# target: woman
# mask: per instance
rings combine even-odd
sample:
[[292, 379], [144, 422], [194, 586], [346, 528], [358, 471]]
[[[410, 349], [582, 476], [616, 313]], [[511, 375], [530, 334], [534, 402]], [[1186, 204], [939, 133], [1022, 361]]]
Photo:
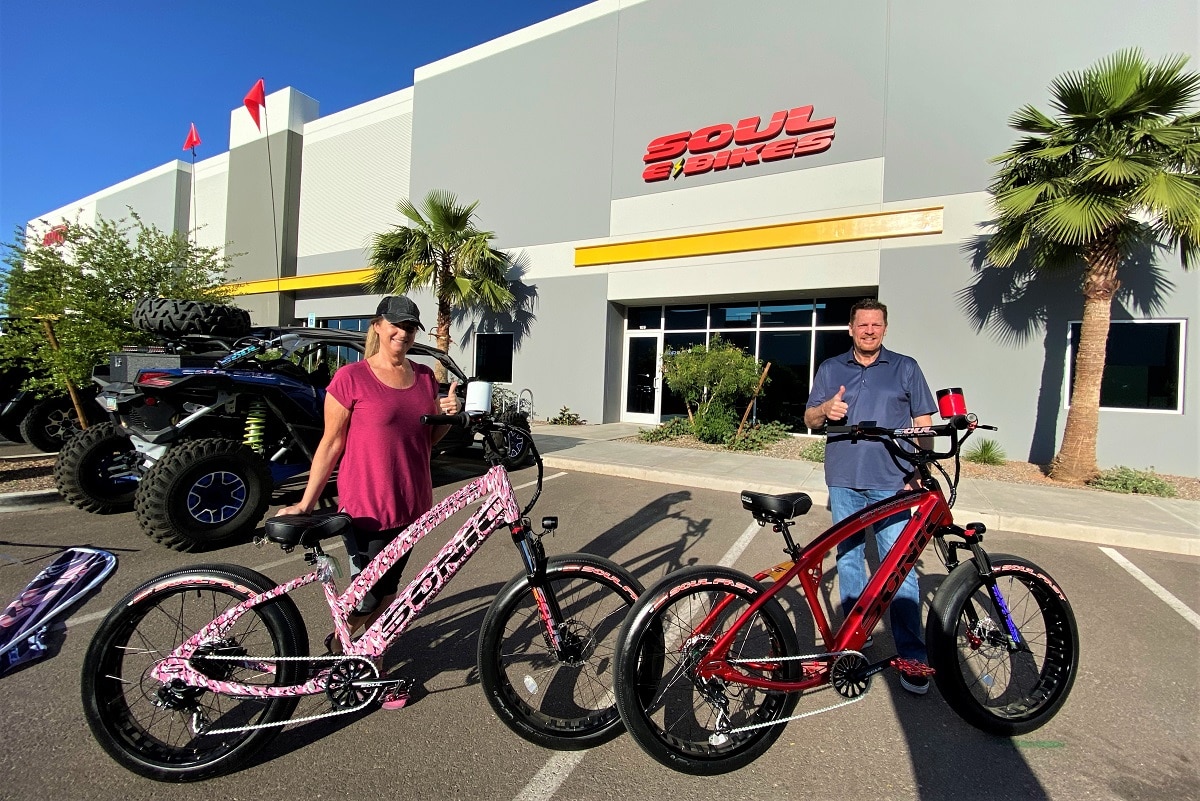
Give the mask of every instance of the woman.
[[[353, 517], [353, 531], [345, 537], [353, 574], [359, 572], [402, 530], [432, 507], [431, 448], [448, 431], [448, 426], [430, 426], [420, 423], [421, 414], [458, 413], [457, 382], [451, 384], [448, 396], [439, 400], [437, 380], [429, 367], [409, 361], [407, 355], [421, 326], [418, 306], [405, 296], [387, 296], [380, 302], [367, 334], [364, 360], [340, 367], [328, 385], [324, 408], [324, 433], [314, 457], [302, 501], [279, 510], [278, 515], [309, 514], [314, 509], [339, 458], [338, 494], [340, 509]], [[347, 620], [352, 632], [370, 626], [395, 597], [408, 554], [404, 555], [370, 591]], [[330, 653], [341, 653], [341, 645], [333, 634], [325, 639]]]

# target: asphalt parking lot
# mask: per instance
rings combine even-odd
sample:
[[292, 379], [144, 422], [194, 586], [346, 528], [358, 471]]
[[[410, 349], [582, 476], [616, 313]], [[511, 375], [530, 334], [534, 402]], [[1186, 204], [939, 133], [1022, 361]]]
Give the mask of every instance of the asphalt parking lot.
[[[417, 682], [411, 706], [396, 712], [375, 711], [288, 727], [245, 768], [199, 784], [166, 787], [120, 769], [92, 740], [80, 713], [79, 670], [88, 641], [106, 610], [137, 583], [172, 568], [208, 561], [246, 564], [280, 582], [302, 572], [301, 556], [243, 543], [200, 555], [168, 552], [139, 533], [132, 515], [94, 516], [56, 504], [0, 511], [0, 598], [12, 598], [59, 547], [87, 544], [117, 553], [120, 566], [97, 594], [73, 612], [56, 655], [1, 678], [0, 797], [15, 799], [84, 797], [102, 799], [298, 797], [302, 798], [507, 799], [718, 798], [1123, 799], [1200, 798], [1196, 756], [1200, 738], [1200, 632], [1188, 618], [1153, 593], [1111, 554], [1094, 545], [998, 532], [989, 533], [990, 550], [1027, 556], [1051, 572], [1070, 596], [1081, 629], [1082, 667], [1072, 695], [1060, 715], [1039, 731], [1013, 739], [991, 737], [968, 726], [932, 691], [921, 699], [902, 692], [894, 675], [880, 675], [864, 702], [790, 724], [772, 751], [737, 773], [706, 779], [675, 774], [650, 760], [627, 735], [589, 752], [552, 752], [525, 742], [496, 719], [478, 687], [474, 640], [492, 596], [520, 566], [506, 535], [492, 539], [400, 641], [386, 667]], [[754, 526], [731, 493], [580, 473], [549, 471], [542, 499], [532, 516], [559, 515], [560, 530], [546, 541], [548, 552], [587, 551], [611, 558], [632, 570], [645, 584], [678, 567], [727, 561], [748, 573], [783, 560], [778, 536]], [[1127, 548], [1118, 554], [1189, 610], [1200, 609], [1200, 559]], [[470, 479], [477, 462], [446, 459], [436, 473], [438, 498]], [[329, 627], [319, 591], [299, 597], [314, 650]], [[920, 566], [923, 592], [932, 593], [945, 571], [929, 551]], [[828, 513], [815, 508], [794, 533], [803, 541], [828, 524]], [[413, 564], [430, 559], [442, 541], [436, 533], [418, 547]], [[880, 628], [874, 648], [887, 649], [890, 637]], [[513, 476], [517, 486], [534, 477], [527, 469]]]

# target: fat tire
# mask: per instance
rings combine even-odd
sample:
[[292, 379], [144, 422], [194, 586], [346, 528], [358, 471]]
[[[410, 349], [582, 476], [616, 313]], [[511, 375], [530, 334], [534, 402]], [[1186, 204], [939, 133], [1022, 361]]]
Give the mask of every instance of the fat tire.
[[[993, 555], [992, 570], [1015, 624], [1031, 652], [1008, 653], [1004, 624], [973, 561], [961, 563], [938, 588], [932, 603], [926, 630], [927, 650], [939, 690], [955, 712], [974, 727], [999, 736], [1021, 735], [1042, 726], [1058, 712], [1070, 693], [1078, 668], [1080, 651], [1078, 630], [1070, 603], [1055, 581], [1037, 565], [1017, 556]], [[974, 627], [974, 641], [966, 635]], [[970, 615], [981, 621], [972, 625]]]
[[133, 311], [132, 322], [135, 329], [163, 336], [194, 335], [209, 335], [227, 337], [239, 337], [247, 335], [251, 329], [250, 313], [237, 307], [200, 301], [159, 298], [147, 298], [138, 302]]
[[25, 442], [38, 450], [48, 453], [58, 452], [73, 436], [81, 430], [77, 413], [70, 397], [60, 396], [52, 396], [39, 401], [30, 408], [20, 422], [20, 435]]
[[[255, 529], [264, 516], [270, 501], [273, 486], [270, 472], [262, 457], [240, 442], [222, 438], [187, 440], [170, 448], [140, 480], [135, 495], [134, 506], [139, 526], [151, 539], [171, 549], [184, 552], [207, 549], [227, 540], [247, 535]], [[231, 487], [243, 490], [245, 494], [231, 499], [238, 505], [229, 517], [211, 522], [199, 519], [189, 511], [189, 498], [194, 498], [193, 492], [206, 481], [219, 487], [228, 480]]]
[[498, 718], [521, 737], [540, 746], [558, 750], [588, 749], [612, 740], [624, 730], [615, 702], [612, 670], [617, 634], [625, 615], [644, 588], [631, 573], [612, 561], [588, 554], [568, 554], [547, 559], [544, 587], [554, 594], [571, 634], [581, 637], [586, 658], [574, 665], [560, 661], [547, 640], [528, 576], [523, 571], [508, 582], [490, 605], [481, 627], [477, 655], [481, 687]]
[[[675, 671], [678, 660], [673, 659], [705, 614], [703, 609], [685, 626], [664, 625], [665, 613], [691, 596], [711, 592], [734, 597], [739, 607], [729, 615], [734, 618], [763, 593], [763, 586], [749, 576], [731, 569], [713, 566], [700, 566], [673, 571], [643, 593], [626, 618], [618, 642], [615, 686], [619, 711], [628, 731], [642, 749], [660, 763], [676, 771], [696, 775], [716, 775], [742, 768], [766, 752], [781, 734], [786, 724], [768, 725], [742, 734], [740, 740], [714, 744], [703, 736], [713, 728], [700, 715], [712, 713], [706, 702], [679, 698], [674, 701], [680, 708], [679, 723], [692, 722], [693, 732], [675, 734], [658, 726], [647, 707], [662, 696], [660, 682], [664, 671]], [[755, 620], [766, 636], [759, 646], [768, 646], [762, 655], [743, 651], [745, 657], [796, 656], [801, 653], [795, 630], [782, 606], [773, 598], [764, 604]], [[764, 698], [748, 719], [738, 723], [767, 723], [788, 717], [798, 703], [799, 693], [781, 695], [745, 688], [740, 700], [749, 701], [753, 692]], [[799, 677], [798, 661], [781, 661], [774, 673], [776, 678], [796, 681]], [[683, 694], [695, 697], [697, 691], [690, 675], [682, 672], [670, 684]], [[696, 711], [692, 716], [682, 712], [689, 702]]]
[[[169, 572], [140, 585], [115, 606], [100, 625], [87, 650], [82, 668], [81, 689], [85, 717], [95, 739], [114, 760], [133, 773], [162, 782], [199, 781], [237, 768], [278, 734], [281, 726], [224, 735], [199, 736], [177, 746], [161, 738], [183, 737], [191, 722], [187, 711], [150, 706], [149, 697], [161, 686], [148, 676], [155, 659], [146, 656], [149, 651], [164, 656], [221, 612], [254, 593], [265, 592], [277, 586], [267, 576], [237, 565], [207, 564]], [[267, 640], [274, 653], [254, 653], [258, 656], [307, 657], [307, 631], [293, 600], [285, 594], [247, 613], [261, 627], [248, 626], [244, 634], [250, 646], [265, 650]], [[257, 701], [262, 713], [244, 722], [268, 723], [288, 721], [300, 699], [293, 697]], [[307, 664], [298, 660], [278, 662], [274, 685], [300, 684]], [[220, 702], [204, 707], [208, 712], [238, 719], [238, 700], [221, 696]], [[152, 629], [158, 611], [163, 619], [178, 614], [177, 625]], [[195, 617], [188, 617], [187, 601], [193, 592], [204, 601], [196, 600]], [[124, 648], [136, 634], [139, 648]], [[229, 602], [223, 609], [214, 603], [226, 595]], [[143, 721], [137, 716], [144, 707], [148, 717]]]
[[[67, 502], [84, 511], [100, 514], [127, 512], [133, 509], [136, 490], [137, 453], [129, 437], [122, 433], [120, 427], [110, 421], [92, 426], [73, 437], [59, 453], [54, 465], [54, 477], [58, 491]], [[124, 478], [113, 478], [114, 472], [125, 473]]]

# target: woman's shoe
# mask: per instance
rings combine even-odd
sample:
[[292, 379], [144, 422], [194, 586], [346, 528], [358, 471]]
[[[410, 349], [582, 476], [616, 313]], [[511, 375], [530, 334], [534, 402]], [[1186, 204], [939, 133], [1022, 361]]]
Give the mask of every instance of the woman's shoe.
[[[336, 636], [336, 632], [332, 632], [324, 639], [324, 646], [327, 655], [341, 655], [343, 652], [341, 644]], [[336, 645], [337, 651], [333, 650]]]
[[394, 711], [404, 708], [410, 700], [410, 696], [411, 682], [405, 679], [397, 679], [395, 685], [384, 691], [381, 697], [381, 706], [383, 710]]

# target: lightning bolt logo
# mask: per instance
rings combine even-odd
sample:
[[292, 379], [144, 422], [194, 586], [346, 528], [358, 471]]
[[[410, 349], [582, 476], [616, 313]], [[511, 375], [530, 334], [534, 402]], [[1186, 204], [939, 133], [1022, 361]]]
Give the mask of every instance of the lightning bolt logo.
[[674, 163], [673, 167], [672, 176], [673, 179], [677, 178], [682, 172], [685, 161], [682, 157], [678, 162]]

